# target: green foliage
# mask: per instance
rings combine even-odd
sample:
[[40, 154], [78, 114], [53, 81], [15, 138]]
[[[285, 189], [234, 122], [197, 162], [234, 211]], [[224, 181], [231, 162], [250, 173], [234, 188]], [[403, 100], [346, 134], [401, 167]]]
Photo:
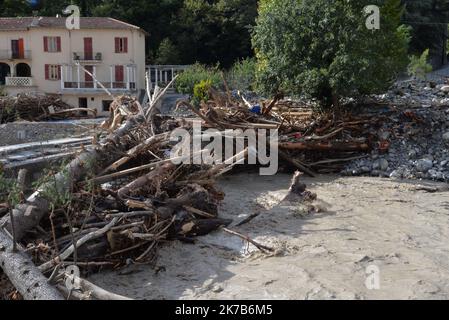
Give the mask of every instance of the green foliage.
[[172, 38], [175, 42], [183, 51], [183, 63], [187, 64], [193, 61], [198, 61], [205, 64], [214, 64], [218, 62], [225, 68], [231, 67], [237, 59], [252, 56], [251, 42], [250, 37], [250, 27], [254, 25], [257, 14], [257, 0], [185, 0], [182, 7], [176, 15], [176, 30], [173, 34]]
[[[63, 208], [65, 209], [69, 207], [72, 201], [72, 190], [68, 190], [65, 186], [65, 183], [60, 181], [70, 181], [69, 176], [69, 172], [65, 162], [59, 168], [45, 172], [42, 177], [33, 183], [33, 189], [38, 190], [41, 186], [45, 185], [46, 187], [41, 190], [41, 195], [49, 201], [52, 211], [59, 208]], [[59, 174], [65, 177], [58, 182], [57, 176]]]
[[[355, 96], [381, 92], [389, 88], [399, 73], [405, 70], [408, 62], [407, 53], [408, 29], [400, 25], [402, 10], [399, 0], [367, 0], [353, 1], [337, 0], [333, 1], [319, 0], [261, 0], [259, 8], [259, 16], [253, 35], [253, 44], [258, 60], [256, 76], [259, 89], [265, 93], [272, 94], [278, 91], [317, 99], [323, 106], [330, 106], [338, 98], [344, 96]], [[374, 4], [380, 6], [381, 30], [369, 30], [366, 26], [366, 17], [363, 10], [365, 6]]]
[[411, 31], [412, 39], [410, 43], [410, 53], [419, 55], [429, 47], [429, 57], [435, 65], [441, 64], [443, 59], [444, 51], [447, 41], [447, 21], [449, 21], [449, 0], [404, 0], [405, 8], [404, 23], [411, 26]]
[[229, 85], [231, 89], [244, 90], [253, 90], [254, 83], [255, 81], [256, 61], [254, 58], [250, 58], [242, 60], [236, 62], [229, 71], [227, 75], [228, 86]]
[[3, 172], [0, 171], [0, 202], [7, 202], [12, 208], [21, 202], [21, 191], [19, 186], [16, 180], [12, 179], [6, 177]]
[[2, 96], [6, 96], [7, 95], [5, 89], [5, 87], [0, 85], [0, 98]]
[[429, 49], [425, 49], [421, 56], [415, 56], [415, 55], [410, 57], [410, 63], [408, 67], [408, 73], [409, 75], [419, 79], [425, 79], [427, 74], [433, 70], [432, 65], [428, 63], [429, 55]]
[[203, 65], [197, 63], [189, 68], [179, 75], [177, 79], [175, 84], [177, 92], [184, 94], [194, 94], [194, 89], [195, 85], [199, 84], [203, 81], [209, 81], [212, 86], [216, 87], [220, 87], [222, 82], [220, 71], [218, 67], [207, 67]]
[[154, 60], [155, 64], [162, 65], [172, 65], [179, 64], [181, 60], [180, 57], [180, 53], [178, 49], [169, 38], [165, 38], [161, 43], [158, 49], [155, 61]]
[[212, 86], [212, 82], [209, 78], [208, 80], [203, 80], [199, 83], [194, 86], [193, 103], [198, 104], [201, 102], [207, 102], [209, 99], [209, 90], [210, 90]]

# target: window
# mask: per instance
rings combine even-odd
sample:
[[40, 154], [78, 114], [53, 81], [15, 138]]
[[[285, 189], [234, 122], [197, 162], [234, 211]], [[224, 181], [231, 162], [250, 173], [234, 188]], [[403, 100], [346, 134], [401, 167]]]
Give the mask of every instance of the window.
[[61, 52], [61, 37], [44, 37], [44, 52]]
[[59, 80], [61, 75], [60, 65], [52, 65], [46, 64], [45, 67], [45, 79], [48, 80]]
[[113, 101], [111, 100], [103, 100], [102, 103], [102, 111], [107, 112], [111, 111], [110, 110], [110, 106]]
[[115, 53], [127, 53], [128, 51], [128, 38], [124, 37], [118, 38], [119, 37], [115, 38]]

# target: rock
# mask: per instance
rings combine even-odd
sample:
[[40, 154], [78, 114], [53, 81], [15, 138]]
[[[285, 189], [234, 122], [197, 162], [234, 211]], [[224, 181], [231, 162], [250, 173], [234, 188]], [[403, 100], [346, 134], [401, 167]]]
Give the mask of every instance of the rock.
[[360, 169], [362, 173], [367, 173], [371, 171], [371, 169], [367, 166], [362, 166], [364, 167], [360, 167], [362, 168]]
[[420, 172], [424, 173], [428, 171], [433, 168], [433, 161], [429, 159], [421, 159], [417, 161], [416, 160], [415, 166], [418, 172]]
[[389, 165], [388, 161], [384, 159], [380, 159], [379, 162], [379, 167], [381, 171], [385, 171], [387, 170]]
[[391, 134], [390, 132], [386, 131], [380, 131], [378, 135], [381, 140], [388, 140]]
[[442, 138], [445, 143], [449, 144], [449, 132], [447, 132], [443, 134]]
[[440, 90], [444, 92], [449, 92], [449, 85], [446, 85], [442, 86]]
[[432, 169], [428, 171], [428, 174], [431, 179], [436, 180], [443, 180], [444, 178], [444, 174], [440, 171]]
[[392, 171], [390, 175], [390, 179], [391, 178], [399, 179], [403, 177], [403, 173], [402, 170], [397, 169], [397, 170]]
[[383, 159], [377, 159], [373, 164], [373, 171], [386, 171], [388, 168], [389, 164], [387, 160]]

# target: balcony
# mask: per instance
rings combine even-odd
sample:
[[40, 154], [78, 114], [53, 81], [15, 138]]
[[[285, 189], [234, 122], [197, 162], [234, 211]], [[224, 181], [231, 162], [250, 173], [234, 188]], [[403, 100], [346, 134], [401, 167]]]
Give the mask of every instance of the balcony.
[[[84, 91], [104, 91], [99, 85], [94, 82], [75, 82], [63, 82], [63, 90]], [[136, 91], [136, 82], [101, 82], [109, 91], [120, 91], [124, 92], [129, 91]]]
[[0, 59], [7, 60], [11, 60], [15, 59], [19, 60], [22, 59], [31, 60], [31, 50], [26, 50], [22, 52], [20, 52], [9, 50], [0, 50]]
[[97, 62], [96, 63], [102, 62], [103, 58], [103, 56], [101, 52], [94, 53], [74, 52], [73, 53], [73, 60], [77, 62], [83, 63], [84, 62], [93, 63]]
[[5, 84], [6, 86], [15, 87], [29, 87], [33, 86], [33, 79], [30, 77], [6, 77], [5, 80]]

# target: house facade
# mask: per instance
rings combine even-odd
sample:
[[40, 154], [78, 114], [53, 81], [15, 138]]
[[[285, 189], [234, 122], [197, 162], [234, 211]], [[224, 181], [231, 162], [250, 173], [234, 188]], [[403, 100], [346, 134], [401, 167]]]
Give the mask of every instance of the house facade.
[[0, 18], [0, 83], [8, 95], [16, 95], [22, 92], [59, 94], [65, 102], [74, 107], [97, 109], [99, 115], [108, 113], [111, 96], [125, 94], [139, 96], [145, 88], [145, 41], [147, 33], [138, 27], [111, 18], [81, 17], [80, 29], [70, 30], [66, 28], [66, 17], [27, 17], [25, 18]]

